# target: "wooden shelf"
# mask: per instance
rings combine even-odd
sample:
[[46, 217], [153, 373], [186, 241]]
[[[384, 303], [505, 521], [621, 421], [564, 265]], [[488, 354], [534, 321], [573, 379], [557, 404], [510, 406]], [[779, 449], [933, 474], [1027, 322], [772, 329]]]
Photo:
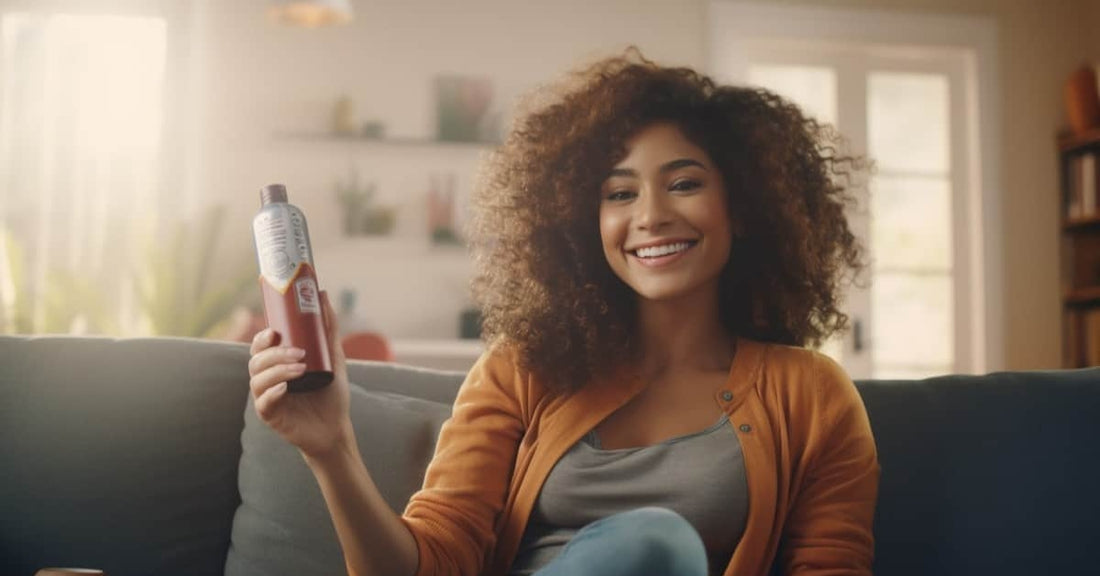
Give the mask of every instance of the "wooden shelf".
[[1100, 214], [1089, 217], [1069, 219], [1066, 219], [1063, 224], [1064, 231], [1069, 232], [1079, 232], [1093, 230], [1100, 230]]
[[1059, 150], [1062, 154], [1075, 152], [1092, 147], [1096, 147], [1100, 148], [1100, 127], [1096, 127], [1082, 134], [1063, 134], [1058, 137], [1058, 146]]
[[450, 141], [424, 138], [402, 137], [377, 137], [354, 134], [344, 134], [320, 132], [290, 132], [276, 134], [276, 139], [287, 141], [350, 143], [415, 148], [455, 148], [488, 149], [500, 146], [501, 142], [461, 141]]
[[1064, 301], [1066, 305], [1074, 307], [1100, 305], [1100, 286], [1095, 286], [1074, 290], [1065, 295]]

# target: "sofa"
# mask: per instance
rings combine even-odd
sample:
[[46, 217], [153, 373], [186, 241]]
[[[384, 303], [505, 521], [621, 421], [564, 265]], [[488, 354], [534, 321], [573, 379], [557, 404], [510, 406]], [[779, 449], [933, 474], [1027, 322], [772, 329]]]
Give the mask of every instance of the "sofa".
[[[249, 404], [246, 345], [181, 338], [122, 339], [64, 336], [0, 336], [0, 575], [29, 576], [47, 565], [100, 568], [111, 576], [342, 574], [343, 559], [317, 485], [296, 451], [260, 424]], [[947, 376], [918, 381], [857, 381], [877, 440], [882, 471], [875, 530], [877, 575], [1074, 574], [1097, 573], [1094, 547], [1100, 542], [1100, 369], [1004, 373], [981, 376]], [[418, 485], [463, 374], [389, 364], [351, 361], [352, 416], [365, 461], [390, 506], [399, 511]]]

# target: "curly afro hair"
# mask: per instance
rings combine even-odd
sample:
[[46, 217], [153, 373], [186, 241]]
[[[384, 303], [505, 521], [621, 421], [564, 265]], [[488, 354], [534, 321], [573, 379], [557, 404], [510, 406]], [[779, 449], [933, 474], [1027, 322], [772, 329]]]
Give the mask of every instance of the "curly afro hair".
[[475, 191], [468, 233], [476, 265], [473, 294], [483, 313], [483, 338], [513, 349], [521, 365], [558, 391], [575, 389], [636, 359], [636, 294], [613, 273], [602, 251], [598, 222], [600, 187], [614, 166], [626, 156], [626, 142], [641, 129], [658, 122], [672, 122], [710, 157], [722, 174], [729, 197], [730, 218], [740, 229], [719, 282], [721, 322], [731, 335], [796, 346], [815, 345], [847, 326], [848, 317], [838, 308], [842, 282], [853, 278], [863, 265], [861, 249], [844, 216], [854, 178], [866, 168], [862, 159], [839, 154], [839, 135], [806, 116], [795, 105], [764, 89], [722, 85], [688, 68], [659, 66], [631, 48], [624, 55], [601, 60], [527, 96], [504, 144], [487, 159]]

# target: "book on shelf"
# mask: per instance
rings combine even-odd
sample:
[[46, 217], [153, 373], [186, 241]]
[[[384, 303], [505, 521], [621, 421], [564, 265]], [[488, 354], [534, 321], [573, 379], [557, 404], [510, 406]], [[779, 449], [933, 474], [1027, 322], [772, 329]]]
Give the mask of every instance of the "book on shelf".
[[1071, 156], [1068, 161], [1068, 186], [1065, 197], [1065, 212], [1067, 219], [1073, 220], [1097, 217], [1100, 213], [1100, 174], [1098, 170], [1100, 166], [1100, 152], [1094, 151], [1088, 151], [1083, 153]]
[[1084, 355], [1085, 366], [1100, 366], [1100, 308], [1094, 308], [1084, 312], [1082, 341], [1084, 346]]
[[1063, 365], [1072, 368], [1100, 366], [1100, 307], [1086, 310], [1067, 310], [1064, 334], [1068, 345], [1063, 347]]

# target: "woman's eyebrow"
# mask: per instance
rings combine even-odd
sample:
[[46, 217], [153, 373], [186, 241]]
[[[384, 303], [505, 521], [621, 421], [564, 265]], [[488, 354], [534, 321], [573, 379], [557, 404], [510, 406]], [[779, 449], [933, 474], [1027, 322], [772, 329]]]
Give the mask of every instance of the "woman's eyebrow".
[[[694, 166], [706, 171], [707, 169], [702, 163], [696, 160], [688, 158], [683, 158], [664, 163], [659, 169], [661, 173], [666, 173], [690, 166]], [[637, 177], [638, 173], [634, 169], [626, 168], [613, 168], [608, 177]]]
[[665, 173], [690, 166], [694, 166], [706, 171], [707, 169], [702, 163], [696, 160], [688, 158], [676, 159], [661, 166], [660, 172]]

